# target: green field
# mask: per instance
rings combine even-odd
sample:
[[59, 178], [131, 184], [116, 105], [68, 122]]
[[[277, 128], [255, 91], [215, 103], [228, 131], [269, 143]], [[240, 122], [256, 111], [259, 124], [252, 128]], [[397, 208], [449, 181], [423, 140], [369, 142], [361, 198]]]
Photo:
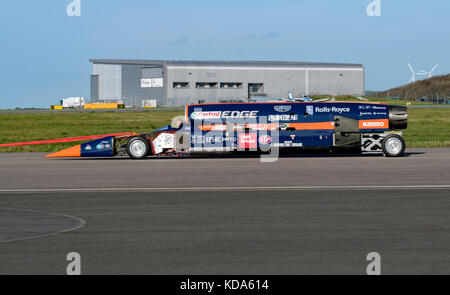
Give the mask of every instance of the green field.
[[[159, 112], [113, 112], [65, 113], [13, 114], [0, 114], [0, 143], [18, 142], [61, 138], [113, 133], [131, 132], [144, 133], [162, 127], [171, 123], [171, 119], [176, 116], [184, 115], [184, 112], [157, 111]], [[39, 145], [16, 147], [6, 147], [0, 148], [0, 152], [51, 152], [75, 145], [78, 143], [61, 143], [63, 144]]]
[[[91, 135], [126, 132], [144, 133], [168, 125], [175, 116], [183, 116], [184, 112], [159, 111], [161, 112], [115, 112], [99, 113], [95, 112], [89, 113], [53, 113], [31, 114], [0, 114], [0, 143], [4, 143], [50, 139]], [[409, 126], [404, 135], [408, 147], [450, 147], [450, 109], [409, 109]], [[0, 148], [0, 152], [51, 152], [75, 145], [78, 143], [63, 143], [65, 144], [42, 145]]]
[[450, 147], [450, 109], [408, 109], [408, 129], [404, 131], [404, 137], [408, 147]]
[[[354, 96], [345, 95], [341, 95], [339, 96], [335, 96], [335, 100], [338, 101], [349, 101], [366, 102], [383, 103], [387, 104], [404, 106], [408, 103], [410, 105], [433, 105], [432, 103], [416, 101], [412, 101], [400, 100], [384, 98], [366, 97], [362, 97], [368, 100], [367, 101], [361, 100], [360, 100]], [[311, 96], [311, 98], [316, 99], [321, 99], [328, 98], [331, 96], [327, 95], [322, 95], [318, 96]]]

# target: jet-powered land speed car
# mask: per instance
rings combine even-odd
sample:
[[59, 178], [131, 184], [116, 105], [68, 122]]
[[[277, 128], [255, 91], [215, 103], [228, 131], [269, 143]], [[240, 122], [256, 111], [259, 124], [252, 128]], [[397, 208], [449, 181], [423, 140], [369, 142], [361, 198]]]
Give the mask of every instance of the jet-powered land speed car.
[[194, 154], [208, 154], [212, 153], [227, 154], [238, 152], [261, 152], [268, 153], [275, 149], [296, 153], [302, 150], [310, 151], [317, 150], [350, 150], [365, 153], [381, 153], [389, 157], [398, 157], [403, 155], [406, 146], [401, 133], [395, 130], [407, 129], [407, 107], [361, 102], [271, 102], [269, 103], [239, 103], [190, 105], [186, 107], [185, 118], [173, 124], [151, 132], [139, 135], [111, 136], [94, 140], [47, 156], [48, 157], [99, 157], [128, 156], [134, 159], [141, 159], [150, 156], [184, 156]]

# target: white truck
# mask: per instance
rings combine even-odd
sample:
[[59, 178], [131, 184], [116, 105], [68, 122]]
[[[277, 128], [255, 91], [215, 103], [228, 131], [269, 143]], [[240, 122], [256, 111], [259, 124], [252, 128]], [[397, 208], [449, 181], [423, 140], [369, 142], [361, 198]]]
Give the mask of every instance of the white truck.
[[69, 97], [65, 99], [61, 99], [61, 101], [60, 105], [64, 108], [83, 108], [85, 103], [85, 101], [84, 97]]

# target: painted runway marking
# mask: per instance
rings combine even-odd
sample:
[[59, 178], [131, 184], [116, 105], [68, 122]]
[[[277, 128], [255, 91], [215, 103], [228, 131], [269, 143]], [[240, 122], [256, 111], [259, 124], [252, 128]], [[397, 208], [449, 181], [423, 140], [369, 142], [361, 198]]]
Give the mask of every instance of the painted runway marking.
[[0, 240], [0, 244], [6, 243], [26, 240], [46, 237], [50, 237], [80, 229], [85, 226], [86, 222], [82, 219], [81, 218], [65, 214], [54, 213], [41, 211], [32, 210], [24, 209], [2, 208], [0, 208], [1, 209], [8, 211], [20, 212], [37, 213], [50, 215], [69, 218], [77, 221], [78, 225], [77, 226], [65, 229], [47, 233], [39, 234], [11, 239], [5, 240]]
[[0, 190], [0, 193], [29, 193], [62, 192], [111, 192], [134, 191], [250, 191], [262, 191], [285, 190], [330, 190], [367, 189], [371, 190], [374, 189], [450, 189], [450, 184], [448, 185], [372, 185], [361, 185], [339, 186], [283, 186], [261, 187], [181, 187], [160, 187], [150, 188], [152, 187], [142, 188], [48, 188], [26, 189], [4, 189]]

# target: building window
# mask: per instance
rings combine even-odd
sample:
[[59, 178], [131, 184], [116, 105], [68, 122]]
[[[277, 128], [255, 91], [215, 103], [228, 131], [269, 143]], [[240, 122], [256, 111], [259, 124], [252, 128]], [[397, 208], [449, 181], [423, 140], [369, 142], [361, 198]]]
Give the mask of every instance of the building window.
[[242, 88], [242, 83], [238, 82], [224, 82], [220, 83], [220, 88], [227, 89], [238, 89]]
[[197, 82], [196, 84], [196, 88], [202, 88], [206, 89], [213, 88], [217, 88], [218, 84], [219, 83], [213, 82]]
[[174, 88], [178, 89], [189, 88], [189, 82], [173, 82], [173, 88]]
[[262, 93], [264, 92], [264, 84], [262, 83], [250, 83], [249, 82], [248, 87], [249, 94]]

